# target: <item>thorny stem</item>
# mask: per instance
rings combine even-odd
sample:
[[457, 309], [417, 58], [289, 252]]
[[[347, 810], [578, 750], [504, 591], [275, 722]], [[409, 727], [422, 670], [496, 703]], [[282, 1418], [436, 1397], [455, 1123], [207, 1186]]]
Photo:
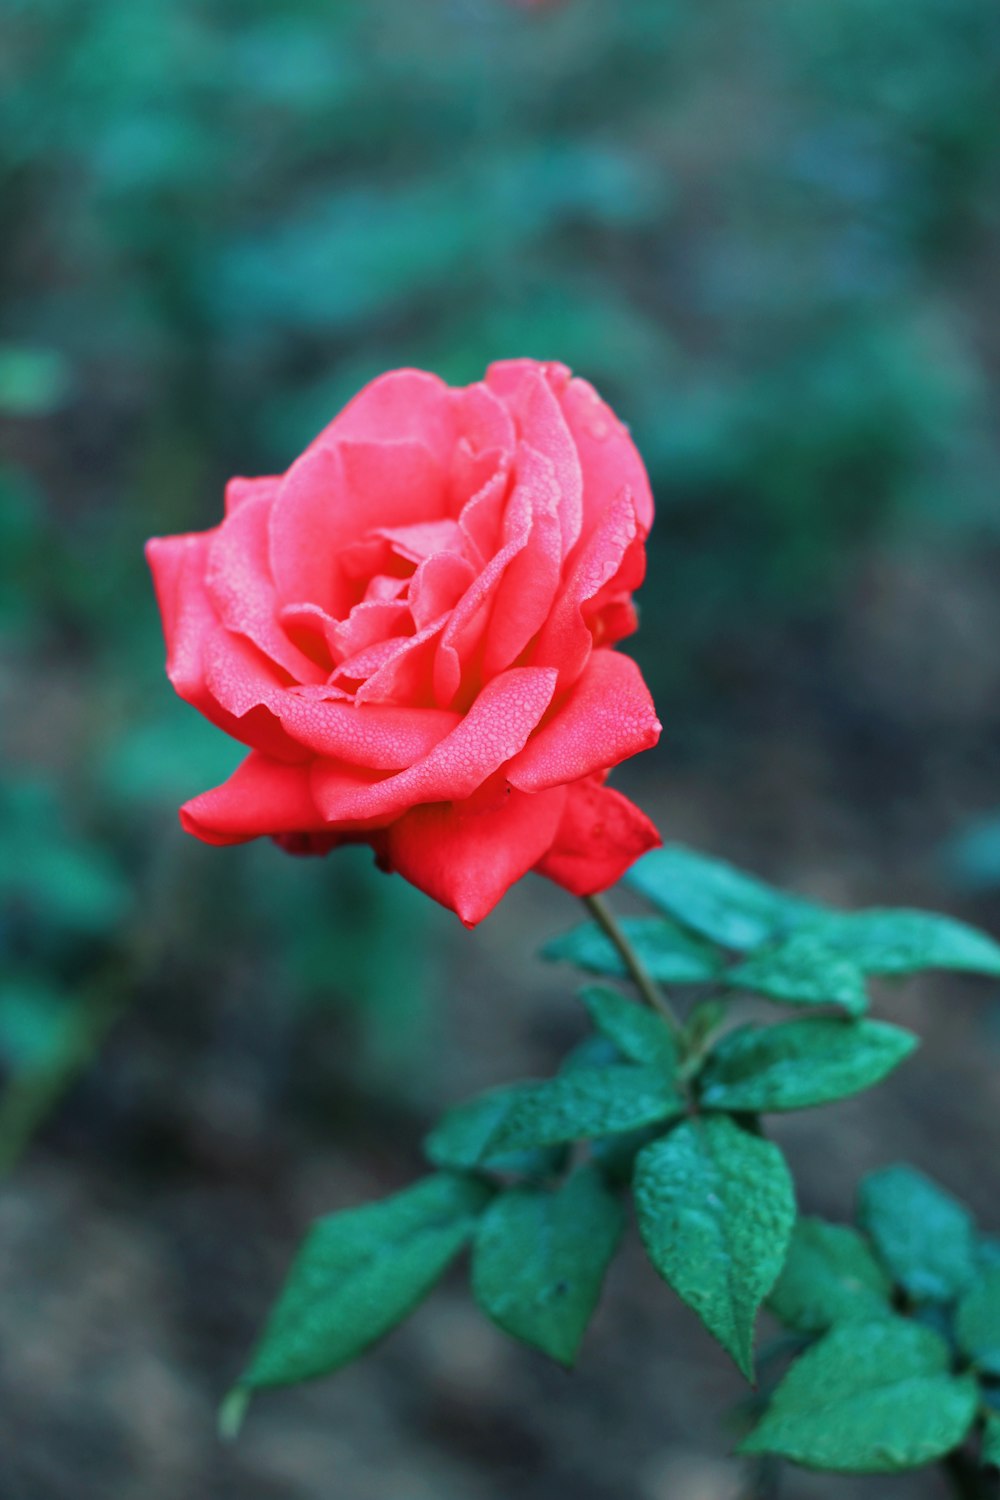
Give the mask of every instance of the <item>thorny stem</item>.
[[629, 975], [645, 1002], [658, 1012], [666, 1023], [676, 1041], [682, 1041], [684, 1037], [684, 1028], [668, 999], [652, 980], [614, 915], [601, 896], [591, 895], [582, 898], [598, 924], [619, 953]]

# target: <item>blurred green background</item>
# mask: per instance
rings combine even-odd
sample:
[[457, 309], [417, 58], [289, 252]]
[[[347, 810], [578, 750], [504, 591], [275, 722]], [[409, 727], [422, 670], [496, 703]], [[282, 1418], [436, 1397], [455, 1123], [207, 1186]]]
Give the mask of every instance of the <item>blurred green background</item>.
[[[475, 936], [351, 850], [326, 863], [292, 861], [269, 847], [208, 851], [180, 835], [176, 803], [228, 774], [240, 751], [171, 696], [141, 544], [146, 536], [214, 525], [226, 476], [280, 471], [362, 382], [389, 366], [420, 365], [465, 383], [500, 356], [560, 358], [594, 381], [635, 432], [659, 505], [637, 654], [668, 729], [660, 749], [618, 777], [665, 829], [828, 899], [922, 900], [1000, 927], [1000, 628], [997, 406], [1000, 393], [1000, 11], [993, 0], [572, 0], [531, 9], [485, 0], [0, 0], [0, 739], [5, 765], [0, 832], [0, 1166], [17, 1169], [0, 1194], [0, 1359], [7, 1499], [102, 1496], [497, 1500], [497, 1496], [727, 1500], [735, 1481], [715, 1419], [740, 1386], [636, 1265], [615, 1283], [584, 1372], [572, 1386], [479, 1328], [458, 1284], [358, 1372], [262, 1408], [238, 1453], [216, 1449], [212, 1418], [309, 1214], [394, 1187], [419, 1170], [419, 1131], [446, 1102], [517, 1072], [544, 1071], [579, 1024], [562, 978], [539, 971], [531, 947], [575, 912], [556, 891], [529, 880]], [[838, 1214], [863, 1166], [906, 1153], [996, 1217], [996, 1165], [984, 1139], [1000, 1046], [997, 1003], [952, 981], [915, 1005], [929, 1043], [905, 1082], [789, 1135], [808, 1181], [838, 1130], [837, 1161], [806, 1205]], [[870, 1493], [795, 1476], [789, 1496]]]

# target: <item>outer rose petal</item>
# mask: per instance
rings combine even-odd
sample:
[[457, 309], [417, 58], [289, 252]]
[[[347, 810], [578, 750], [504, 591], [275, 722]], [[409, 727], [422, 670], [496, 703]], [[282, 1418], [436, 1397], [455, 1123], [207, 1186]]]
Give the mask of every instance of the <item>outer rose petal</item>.
[[504, 405], [490, 389], [484, 380], [454, 392], [454, 411], [462, 433], [462, 439], [474, 452], [481, 453], [500, 450], [512, 450], [516, 441], [516, 434], [512, 418]]
[[455, 415], [455, 392], [440, 378], [428, 372], [405, 368], [384, 374], [366, 385], [318, 436], [306, 452], [343, 440], [380, 443], [387, 439], [402, 440], [413, 439], [429, 446], [444, 466], [449, 464], [453, 448], [459, 435]]
[[323, 831], [323, 821], [311, 797], [309, 767], [276, 762], [254, 751], [225, 783], [187, 802], [180, 810], [180, 821], [185, 830], [205, 842], [216, 845], [238, 844], [265, 835], [318, 832]]
[[635, 662], [626, 656], [606, 649], [595, 650], [565, 704], [536, 732], [506, 770], [510, 783], [524, 791], [538, 791], [552, 786], [569, 784], [593, 773], [607, 769], [656, 744], [661, 731], [652, 699]]
[[146, 544], [145, 555], [152, 574], [167, 648], [167, 674], [177, 692], [183, 697], [202, 688], [202, 640], [218, 623], [204, 587], [204, 577], [209, 546], [215, 531], [176, 536], [151, 538]]
[[386, 830], [383, 846], [385, 863], [438, 902], [456, 911], [465, 925], [471, 927], [483, 919], [516, 881], [535, 865], [557, 832], [566, 799], [565, 788], [533, 795], [513, 791], [485, 801], [478, 797], [463, 803], [443, 803], [416, 808]]
[[224, 497], [225, 511], [227, 516], [247, 500], [255, 498], [265, 498], [273, 500], [284, 476], [265, 476], [249, 478], [236, 475], [226, 483]]
[[534, 867], [536, 872], [549, 878], [575, 895], [583, 896], [598, 893], [613, 885], [638, 857], [663, 842], [654, 825], [636, 806], [618, 792], [601, 785], [598, 778], [589, 778], [568, 787], [564, 814], [552, 847]]
[[[248, 653], [254, 650], [248, 643], [226, 631], [218, 622], [204, 583], [207, 554], [214, 532], [151, 539], [146, 546], [146, 556], [153, 575], [167, 647], [167, 675], [177, 694], [213, 723], [244, 744], [279, 759], [294, 760], [302, 758], [302, 751], [291, 741], [264, 705], [265, 697], [258, 693], [235, 707], [215, 694], [212, 684], [212, 659], [221, 652], [227, 663], [226, 681], [243, 683], [243, 671], [232, 668], [231, 656], [245, 647]], [[259, 656], [260, 672], [275, 680], [272, 665]]]
[[574, 377], [562, 391], [559, 398], [578, 452], [583, 475], [583, 536], [587, 536], [621, 488], [626, 485], [632, 493], [642, 535], [648, 535], [653, 519], [653, 500], [645, 468], [627, 429], [586, 380]]

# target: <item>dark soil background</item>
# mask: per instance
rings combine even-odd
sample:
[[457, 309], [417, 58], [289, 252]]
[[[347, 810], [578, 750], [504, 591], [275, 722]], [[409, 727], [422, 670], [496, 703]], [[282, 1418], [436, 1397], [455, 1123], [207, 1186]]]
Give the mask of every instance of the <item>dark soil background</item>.
[[[574, 0], [530, 14], [500, 1], [145, 0], [0, 6], [0, 740], [7, 770], [0, 798], [0, 1161], [0, 1500], [507, 1500], [748, 1500], [747, 1477], [729, 1455], [747, 1387], [628, 1242], [572, 1377], [505, 1339], [472, 1306], [461, 1265], [412, 1320], [357, 1366], [317, 1385], [257, 1399], [237, 1446], [217, 1442], [215, 1415], [310, 1219], [404, 1185], [421, 1171], [420, 1137], [443, 1107], [493, 1083], [550, 1070], [583, 1030], [572, 974], [541, 964], [536, 948], [579, 917], [568, 896], [529, 877], [474, 934], [351, 851], [326, 862], [293, 861], [269, 846], [213, 851], [182, 836], [176, 803], [227, 775], [239, 752], [170, 695], [141, 547], [145, 535], [213, 525], [226, 474], [282, 468], [363, 379], [390, 365], [419, 364], [464, 381], [507, 353], [564, 358], [597, 382], [632, 426], [653, 478], [659, 512], [636, 650], [667, 728], [660, 748], [616, 777], [665, 832], [834, 904], [927, 904], [1000, 931], [1000, 518], [996, 433], [1000, 15], [989, 0], [694, 5], [690, 0]], [[940, 976], [879, 990], [877, 1013], [914, 1027], [924, 1045], [897, 1075], [862, 1099], [778, 1123], [807, 1209], [846, 1218], [862, 1172], [904, 1158], [936, 1177], [999, 1232], [1000, 995], [989, 983]], [[944, 1493], [935, 1476], [841, 1480], [787, 1469], [780, 1496], [924, 1500]]]

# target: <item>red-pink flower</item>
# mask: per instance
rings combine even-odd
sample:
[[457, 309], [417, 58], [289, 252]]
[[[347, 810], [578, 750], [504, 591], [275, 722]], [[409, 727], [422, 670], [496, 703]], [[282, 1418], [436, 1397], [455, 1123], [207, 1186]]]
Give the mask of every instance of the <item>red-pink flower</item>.
[[267, 835], [295, 852], [325, 852], [343, 842], [368, 842], [384, 868], [397, 871], [473, 925], [529, 870], [536, 870], [579, 895], [604, 889], [660, 838], [634, 804], [603, 785], [609, 768], [655, 743], [661, 728], [637, 666], [612, 647], [637, 625], [631, 596], [642, 580], [653, 509], [646, 473], [626, 430], [592, 388], [562, 366], [517, 359], [492, 366], [483, 382], [454, 390], [429, 373], [403, 369], [374, 380], [342, 411], [282, 476], [229, 481], [224, 521], [210, 532], [150, 540], [147, 547], [167, 640], [167, 672], [178, 694], [252, 751], [229, 780], [181, 808], [182, 826], [210, 844], [232, 844]]

